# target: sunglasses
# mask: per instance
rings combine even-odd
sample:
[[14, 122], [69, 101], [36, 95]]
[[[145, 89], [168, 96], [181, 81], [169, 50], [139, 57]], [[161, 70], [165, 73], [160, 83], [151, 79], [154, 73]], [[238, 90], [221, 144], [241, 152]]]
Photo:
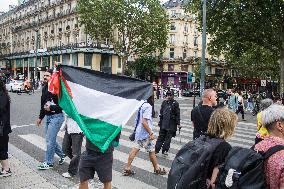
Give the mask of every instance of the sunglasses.
[[50, 77], [52, 75], [44, 75], [44, 77]]

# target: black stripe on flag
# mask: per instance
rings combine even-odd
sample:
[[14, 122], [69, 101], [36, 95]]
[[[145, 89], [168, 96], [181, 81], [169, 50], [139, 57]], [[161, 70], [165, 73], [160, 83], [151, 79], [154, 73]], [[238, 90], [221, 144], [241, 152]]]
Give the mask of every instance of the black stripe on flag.
[[112, 95], [117, 96], [128, 99], [147, 100], [153, 93], [152, 84], [148, 82], [133, 78], [125, 76], [120, 76], [112, 74], [109, 74], [94, 70], [66, 65], [59, 65], [62, 70], [63, 77], [68, 81], [84, 86], [88, 88]]

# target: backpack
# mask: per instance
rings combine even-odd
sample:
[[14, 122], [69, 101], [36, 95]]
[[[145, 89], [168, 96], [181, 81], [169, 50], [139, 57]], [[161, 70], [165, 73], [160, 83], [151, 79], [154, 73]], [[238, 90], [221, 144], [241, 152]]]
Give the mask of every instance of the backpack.
[[220, 143], [224, 141], [223, 139], [210, 138], [207, 136], [202, 135], [197, 139], [188, 143], [180, 149], [172, 163], [171, 169], [168, 176], [167, 185], [167, 189], [207, 189], [206, 179], [207, 177], [207, 172], [211, 158], [216, 148]]
[[276, 146], [272, 147], [265, 153], [261, 152], [257, 152], [253, 150], [239, 147], [233, 147], [229, 153], [224, 164], [219, 168], [219, 173], [216, 181], [216, 185], [215, 189], [267, 189], [266, 179], [265, 175], [264, 166], [264, 161], [268, 159], [272, 155], [280, 150], [284, 150], [284, 146]]

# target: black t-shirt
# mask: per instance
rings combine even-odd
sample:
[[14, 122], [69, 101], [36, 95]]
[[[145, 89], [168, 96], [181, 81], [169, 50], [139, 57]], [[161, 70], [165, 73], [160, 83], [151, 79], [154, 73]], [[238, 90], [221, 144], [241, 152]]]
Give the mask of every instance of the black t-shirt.
[[[191, 112], [191, 120], [194, 124], [194, 130], [198, 132], [207, 132], [208, 127], [208, 123], [211, 115], [214, 110], [211, 106], [203, 105], [202, 105], [194, 108]], [[202, 115], [203, 119], [201, 117], [198, 111], [198, 107]]]
[[207, 178], [211, 179], [212, 174], [214, 167], [218, 167], [219, 166], [223, 163], [224, 163], [227, 156], [229, 152], [232, 148], [230, 144], [228, 142], [224, 141], [217, 146], [214, 152], [209, 165], [208, 170]]

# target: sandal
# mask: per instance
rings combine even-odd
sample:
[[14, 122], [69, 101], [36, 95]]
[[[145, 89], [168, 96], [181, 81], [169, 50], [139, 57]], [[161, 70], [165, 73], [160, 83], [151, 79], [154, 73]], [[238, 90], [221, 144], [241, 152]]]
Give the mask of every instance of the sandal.
[[124, 169], [122, 174], [124, 175], [122, 176], [131, 176], [135, 174], [136, 173], [132, 170], [128, 170]]
[[158, 170], [154, 170], [154, 173], [157, 175], [166, 175], [167, 173], [167, 171], [163, 168], [164, 169], [160, 168]]

